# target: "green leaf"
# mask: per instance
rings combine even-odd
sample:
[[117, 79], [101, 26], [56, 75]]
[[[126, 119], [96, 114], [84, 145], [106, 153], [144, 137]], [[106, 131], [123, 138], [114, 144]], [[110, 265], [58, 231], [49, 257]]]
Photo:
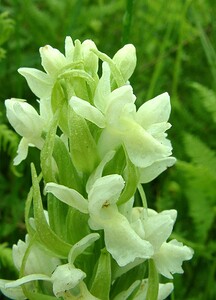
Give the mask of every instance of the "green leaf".
[[69, 244], [65, 242], [58, 236], [54, 233], [48, 224], [44, 214], [40, 190], [38, 179], [35, 168], [33, 164], [31, 164], [32, 179], [33, 185], [33, 193], [34, 215], [36, 228], [36, 232], [41, 243], [48, 249], [53, 253], [59, 257], [66, 258], [72, 246], [72, 245]]
[[84, 173], [90, 174], [95, 168], [98, 163], [98, 159], [97, 148], [96, 144], [92, 136], [88, 126], [86, 122], [83, 118], [79, 116], [71, 109], [70, 112], [71, 116], [69, 119], [69, 144], [73, 162], [77, 170], [78, 170]]
[[65, 222], [66, 232], [67, 236], [67, 240], [71, 242], [70, 243], [74, 244], [80, 240], [91, 232], [89, 226], [88, 227], [88, 222], [89, 216], [85, 214], [84, 214], [77, 210], [71, 207], [70, 207], [67, 214]]
[[53, 167], [53, 158], [52, 156], [55, 143], [56, 133], [59, 117], [59, 111], [57, 111], [54, 116], [49, 129], [47, 133], [44, 145], [41, 151], [41, 165], [43, 177], [45, 181], [46, 182], [50, 182], [54, 181], [55, 183], [55, 171]]
[[77, 190], [77, 191], [82, 193], [83, 189], [81, 185], [81, 179], [78, 174], [73, 164], [69, 151], [66, 147], [66, 146], [62, 140], [62, 139], [57, 136], [56, 135], [55, 140], [53, 155], [54, 158], [58, 168], [58, 175], [59, 183], [73, 189]]
[[93, 295], [102, 300], [109, 300], [110, 289], [111, 283], [111, 260], [110, 255], [107, 251], [106, 249], [102, 249], [100, 257], [96, 268], [96, 272], [94, 278], [90, 291]]

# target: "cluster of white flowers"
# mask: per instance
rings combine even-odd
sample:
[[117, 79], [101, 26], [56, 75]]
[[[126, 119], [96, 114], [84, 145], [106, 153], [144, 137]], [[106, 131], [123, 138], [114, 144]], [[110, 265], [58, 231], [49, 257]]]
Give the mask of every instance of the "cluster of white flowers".
[[[44, 196], [40, 191], [40, 175], [38, 178], [33, 163], [31, 167], [33, 184], [26, 203], [26, 224], [28, 232], [25, 242], [19, 241], [13, 248], [13, 258], [15, 266], [19, 272], [19, 280], [0, 280], [0, 289], [10, 299], [43, 299], [43, 295], [65, 299], [105, 300], [148, 299], [154, 300], [166, 298], [173, 290], [173, 283], [159, 284], [158, 274], [172, 280], [174, 273], [183, 273], [182, 262], [192, 258], [194, 251], [176, 240], [167, 241], [171, 235], [177, 215], [176, 210], [168, 210], [157, 213], [146, 205], [141, 184], [149, 182], [175, 163], [170, 142], [167, 138], [166, 130], [171, 126], [168, 122], [171, 109], [169, 95], [165, 93], [146, 102], [137, 110], [135, 104], [136, 97], [128, 80], [132, 74], [136, 65], [136, 55], [134, 46], [130, 44], [126, 45], [116, 53], [112, 59], [98, 50], [95, 44], [90, 40], [73, 42], [69, 36], [65, 41], [65, 55], [50, 46], [39, 48], [44, 72], [30, 68], [21, 68], [18, 72], [25, 77], [30, 88], [38, 98], [39, 112], [23, 99], [9, 99], [5, 102], [8, 120], [22, 138], [20, 142], [14, 164], [18, 164], [28, 156], [28, 146], [40, 149], [41, 171], [44, 184]], [[135, 194], [138, 189], [144, 204], [140, 207], [135, 206]], [[43, 210], [42, 197], [47, 197], [47, 211]], [[102, 61], [102, 75], [98, 76], [99, 60]], [[29, 214], [33, 206], [33, 216]]]

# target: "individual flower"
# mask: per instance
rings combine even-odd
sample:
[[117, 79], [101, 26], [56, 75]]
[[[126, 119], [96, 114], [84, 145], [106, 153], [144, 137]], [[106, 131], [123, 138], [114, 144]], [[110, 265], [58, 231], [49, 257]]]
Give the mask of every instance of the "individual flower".
[[12, 98], [5, 101], [7, 118], [11, 124], [18, 134], [22, 136], [18, 149], [18, 154], [14, 160], [14, 164], [17, 165], [24, 159], [26, 158], [28, 151], [28, 146], [34, 146], [40, 149], [42, 148], [44, 141], [42, 137], [42, 133], [47, 124], [50, 120], [48, 113], [45, 107], [42, 108], [43, 102], [41, 104], [42, 115], [39, 115], [35, 109], [29, 104], [25, 100], [17, 99]]
[[98, 84], [95, 94], [94, 101], [94, 106], [86, 101], [74, 96], [70, 99], [70, 104], [76, 113], [95, 124], [99, 127], [103, 129], [98, 142], [98, 148], [102, 157], [109, 151], [118, 148], [121, 144], [125, 147], [127, 154], [134, 165], [140, 168], [141, 178], [141, 182], [148, 182], [154, 178], [175, 162], [175, 158], [171, 157], [172, 151], [172, 147], [170, 142], [167, 138], [166, 130], [172, 126], [167, 122], [170, 114], [170, 102], [169, 95], [165, 93], [150, 100], [145, 103], [136, 111], [135, 100], [136, 98], [130, 85], [125, 85], [111, 91], [110, 84], [110, 70], [108, 65], [104, 62], [103, 67], [103, 74]]
[[138, 235], [144, 239], [150, 242], [153, 248], [154, 252], [152, 256], [157, 269], [159, 273], [168, 278], [171, 279], [173, 278], [172, 274], [179, 273], [183, 273], [182, 265], [183, 261], [192, 259], [193, 254], [193, 250], [190, 248], [175, 240], [167, 241], [173, 229], [177, 214], [177, 210], [166, 210], [159, 213], [151, 209], [147, 209], [140, 207], [134, 207], [132, 210], [132, 214], [131, 225]]
[[104, 232], [104, 238], [106, 247], [108, 251], [117, 262], [119, 266], [124, 266], [132, 262], [137, 258], [144, 258], [142, 259], [150, 258], [153, 254], [153, 248], [149, 241], [142, 239], [131, 226], [127, 218], [119, 212], [117, 202], [124, 186], [124, 180], [120, 175], [112, 174], [100, 178], [95, 181], [89, 189], [88, 199], [86, 199], [76, 191], [61, 185], [53, 183], [48, 183], [45, 188], [45, 192], [50, 192], [60, 200], [77, 209], [84, 213], [89, 213], [89, 225], [92, 230], [98, 230], [102, 229]]

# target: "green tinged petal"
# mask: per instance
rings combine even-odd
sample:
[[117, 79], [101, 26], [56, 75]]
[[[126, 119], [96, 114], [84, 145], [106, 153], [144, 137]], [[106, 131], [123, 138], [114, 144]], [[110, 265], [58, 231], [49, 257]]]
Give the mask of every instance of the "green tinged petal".
[[84, 237], [79, 241], [75, 244], [73, 246], [70, 251], [68, 256], [68, 260], [70, 264], [73, 264], [77, 257], [78, 256], [81, 254], [97, 240], [99, 239], [100, 235], [97, 233], [91, 233]]
[[46, 98], [50, 96], [51, 94], [52, 87], [54, 83], [53, 79], [47, 74], [39, 70], [32, 68], [19, 68], [18, 71], [22, 76], [24, 76], [30, 88], [35, 95], [39, 98]]
[[106, 112], [105, 111], [107, 104], [108, 99], [111, 92], [110, 81], [110, 70], [109, 66], [105, 61], [102, 65], [102, 75], [97, 85], [97, 86], [94, 97], [94, 102], [95, 106], [102, 112]]
[[124, 122], [128, 129], [127, 133], [123, 137], [123, 141], [129, 157], [133, 163], [137, 166], [141, 168], [147, 167], [151, 165], [156, 161], [162, 158], [168, 157], [171, 153], [171, 148], [168, 146], [162, 144], [154, 138], [138, 124], [134, 122], [128, 120]]
[[167, 92], [162, 94], [144, 103], [138, 110], [136, 115], [136, 119], [139, 124], [144, 128], [148, 128], [150, 126], [155, 123], [158, 123], [167, 122], [170, 115], [171, 107], [170, 102], [170, 98]]
[[151, 165], [147, 167], [143, 168], [139, 168], [140, 176], [140, 183], [147, 183], [153, 180], [164, 171], [169, 167], [171, 167], [176, 161], [177, 160], [173, 157], [167, 157], [169, 158], [164, 158], [156, 161]]
[[97, 108], [93, 106], [88, 102], [77, 97], [73, 96], [70, 101], [70, 105], [75, 112], [80, 116], [90, 121], [98, 126], [98, 127], [103, 128], [105, 127], [105, 119], [103, 115]]
[[49, 182], [51, 183], [47, 183], [45, 187], [45, 192], [47, 193], [51, 193], [57, 198], [61, 201], [74, 208], [79, 210], [80, 212], [84, 213], [88, 213], [88, 203], [87, 201], [80, 193], [73, 189], [71, 189], [63, 185], [57, 184], [53, 182]]

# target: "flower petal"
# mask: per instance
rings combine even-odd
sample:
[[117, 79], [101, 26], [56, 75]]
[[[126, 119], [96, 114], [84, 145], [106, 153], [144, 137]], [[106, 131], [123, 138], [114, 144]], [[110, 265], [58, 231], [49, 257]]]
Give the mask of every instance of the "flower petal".
[[127, 134], [124, 134], [122, 138], [129, 156], [129, 157], [134, 164], [135, 165], [141, 168], [147, 167], [153, 164], [154, 162], [171, 155], [172, 151], [170, 147], [162, 144], [153, 137], [138, 124], [134, 122], [129, 120], [125, 121], [125, 125], [128, 127]]
[[86, 274], [81, 270], [74, 267], [69, 264], [65, 264], [57, 267], [53, 274], [52, 273], [51, 279], [53, 283], [53, 291], [56, 297], [61, 297], [65, 292], [66, 291], [71, 289], [77, 286], [86, 276]]
[[140, 173], [140, 183], [147, 183], [153, 180], [169, 167], [170, 167], [175, 164], [176, 160], [174, 157], [167, 157], [169, 158], [164, 158], [154, 162], [153, 164], [147, 167], [139, 169]]
[[50, 277], [44, 274], [30, 274], [28, 275], [27, 275], [16, 280], [12, 281], [6, 283], [5, 286], [6, 290], [8, 288], [12, 288], [16, 287], [15, 288], [21, 285], [32, 281], [39, 280], [51, 281]]
[[90, 104], [90, 103], [75, 96], [73, 96], [69, 102], [73, 110], [79, 115], [97, 125], [98, 127], [103, 128], [105, 127], [105, 119], [102, 113], [95, 107]]
[[22, 287], [19, 286], [15, 288], [5, 288], [5, 284], [12, 282], [10, 280], [6, 280], [0, 279], [0, 290], [7, 298], [17, 300], [22, 300], [27, 299], [23, 292]]
[[51, 193], [61, 201], [77, 209], [81, 212], [86, 213], [88, 212], [88, 203], [86, 199], [79, 193], [75, 190], [67, 187], [63, 185], [58, 184], [51, 182], [49, 183], [47, 183], [45, 187], [45, 193]]
[[85, 248], [87, 248], [93, 244], [96, 240], [100, 238], [100, 235], [97, 233], [93, 233], [89, 234], [83, 238], [74, 245], [73, 246], [70, 251], [68, 257], [68, 261], [72, 264], [73, 264], [77, 256], [79, 255], [87, 249]]
[[105, 243], [107, 249], [111, 254], [114, 259], [115, 259], [119, 266], [124, 266], [132, 262], [137, 258], [143, 258], [145, 259], [150, 258], [153, 253], [153, 249], [151, 244], [147, 241], [140, 238], [132, 228], [129, 223], [127, 219], [117, 211], [107, 209], [107, 217], [103, 221], [103, 225], [101, 221], [101, 225], [104, 227]]
[[73, 61], [74, 50], [74, 46], [72, 38], [69, 36], [67, 36], [65, 40], [65, 56], [67, 60], [67, 63], [72, 63]]
[[166, 210], [161, 212], [156, 214], [157, 215], [148, 216], [144, 219], [143, 224], [145, 232], [145, 239], [149, 241], [152, 245], [154, 249], [155, 252], [158, 251], [162, 244], [167, 240], [171, 233], [172, 232], [175, 221], [176, 220], [177, 212], [176, 210]]
[[131, 86], [129, 85], [125, 85], [121, 87], [116, 89], [109, 95], [109, 99], [107, 103], [107, 108], [105, 113], [107, 119], [109, 123], [109, 125], [114, 126], [112, 125], [117, 124], [118, 127], [119, 125], [119, 119], [122, 114], [122, 110], [123, 111], [126, 104], [134, 104], [134, 103], [136, 99], [135, 95], [133, 94], [133, 90]]
[[26, 158], [28, 153], [28, 149], [29, 143], [27, 139], [23, 137], [20, 142], [17, 150], [17, 155], [14, 159], [14, 165], [18, 165], [19, 164]]
[[100, 178], [96, 180], [92, 188], [89, 193], [89, 210], [90, 214], [94, 215], [98, 215], [103, 206], [109, 206], [117, 202], [117, 201], [124, 186], [124, 182], [123, 177], [117, 174], [111, 174], [113, 175], [108, 175]]
[[167, 122], [168, 119], [170, 114], [171, 109], [170, 102], [170, 98], [167, 92], [162, 94], [146, 102], [138, 109], [136, 117], [137, 122], [144, 128], [146, 128], [155, 123]]
[[153, 258], [155, 262], [156, 268], [158, 269], [159, 273], [168, 278], [171, 279], [173, 278], [172, 274], [179, 273], [183, 273], [182, 264], [184, 260], [189, 260], [192, 258], [193, 254], [193, 250], [190, 248], [184, 245], [176, 240], [172, 240], [168, 243], [163, 243], [159, 251], [155, 254]]
[[102, 75], [99, 81], [95, 92], [94, 101], [95, 106], [102, 112], [106, 112], [105, 111], [107, 105], [107, 101], [110, 93], [111, 93], [110, 80], [110, 69], [109, 65], [105, 62], [103, 62], [102, 67]]
[[24, 76], [30, 88], [35, 95], [39, 98], [45, 98], [50, 97], [53, 84], [53, 81], [51, 77], [47, 74], [39, 70], [32, 68], [19, 68], [18, 71], [22, 76]]

